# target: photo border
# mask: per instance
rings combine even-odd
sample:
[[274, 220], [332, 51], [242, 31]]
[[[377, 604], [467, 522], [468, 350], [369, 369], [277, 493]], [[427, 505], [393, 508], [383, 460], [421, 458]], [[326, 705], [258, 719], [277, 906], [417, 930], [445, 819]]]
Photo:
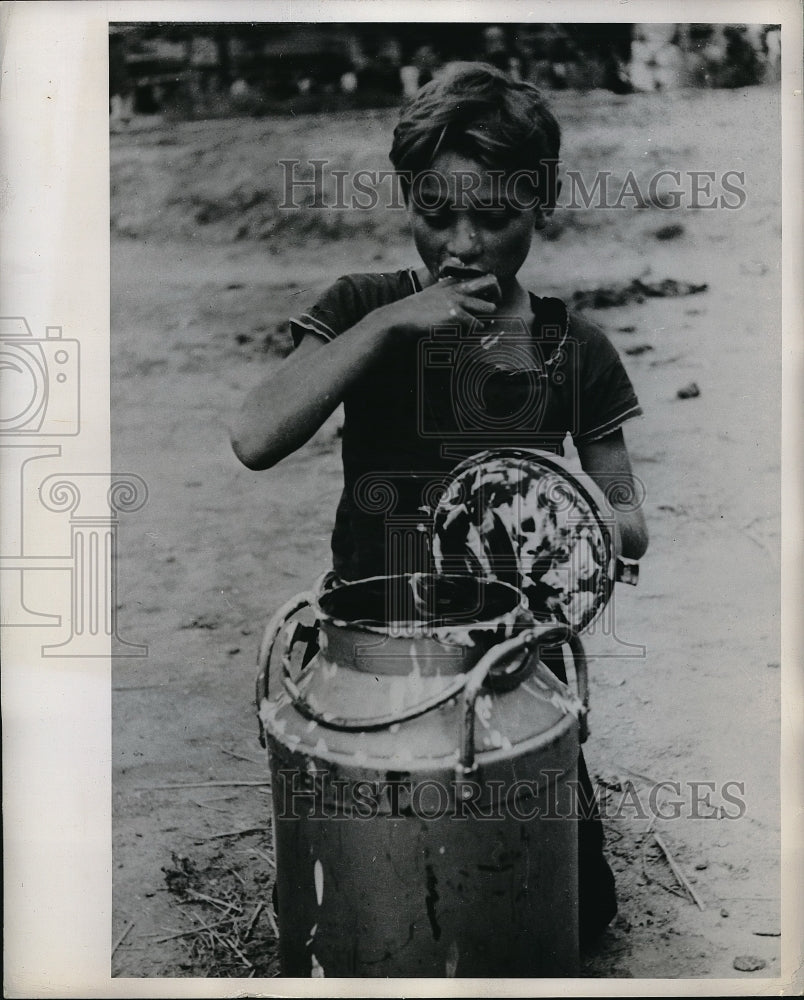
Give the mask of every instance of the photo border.
[[[779, 978], [523, 981], [162, 979], [111, 978], [111, 658], [43, 659], [38, 629], [2, 629], [5, 871], [5, 990], [8, 997], [127, 997], [252, 995], [369, 996], [576, 995], [745, 995], [789, 989], [795, 975], [801, 989], [802, 923], [802, 720], [804, 713], [802, 674], [802, 468], [803, 306], [801, 8], [794, 2], [745, 2], [578, 2], [559, 8], [548, 2], [494, 4], [409, 0], [403, 8], [407, 20], [546, 20], [578, 21], [782, 23], [783, 251], [783, 431], [782, 435], [783, 733], [782, 745], [783, 976]], [[92, 432], [64, 441], [63, 454], [74, 474], [110, 475], [109, 384], [109, 166], [107, 57], [109, 21], [251, 21], [397, 21], [400, 7], [376, 2], [272, 3], [81, 0], [6, 4], [1, 11], [3, 73], [0, 92], [2, 243], [3, 262], [0, 290], [4, 314], [24, 316], [37, 337], [51, 324], [81, 341], [81, 419]], [[8, 510], [8, 486], [3, 487], [3, 505]], [[61, 533], [52, 546], [65, 547]]]

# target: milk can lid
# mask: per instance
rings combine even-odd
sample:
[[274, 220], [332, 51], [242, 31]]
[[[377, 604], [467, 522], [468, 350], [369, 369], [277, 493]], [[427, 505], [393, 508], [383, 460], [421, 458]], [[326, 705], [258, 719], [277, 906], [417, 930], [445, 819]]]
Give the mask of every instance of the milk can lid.
[[455, 468], [433, 515], [433, 554], [438, 572], [465, 572], [507, 582], [519, 587], [525, 594], [535, 615], [554, 617], [580, 632], [596, 618], [610, 597], [616, 572], [611, 520], [602, 513], [606, 506], [602, 494], [592, 482], [585, 483], [558, 457], [533, 449], [510, 448], [483, 452], [466, 459]]

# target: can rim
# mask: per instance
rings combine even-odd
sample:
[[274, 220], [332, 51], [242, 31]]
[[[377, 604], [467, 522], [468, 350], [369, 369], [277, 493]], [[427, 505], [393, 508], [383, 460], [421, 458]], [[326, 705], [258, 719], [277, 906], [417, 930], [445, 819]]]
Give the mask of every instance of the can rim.
[[[355, 630], [385, 637], [395, 637], [395, 626], [399, 633], [398, 637], [411, 638], [430, 638], [449, 645], [475, 645], [470, 633], [494, 631], [502, 627], [513, 630], [524, 614], [530, 615], [527, 599], [521, 589], [507, 582], [458, 573], [442, 574], [409, 573], [371, 576], [352, 581], [341, 581], [334, 586], [324, 587], [323, 580], [314, 592], [314, 610], [321, 621], [325, 621], [338, 628]], [[322, 608], [321, 599], [334, 592], [374, 582], [386, 582], [390, 580], [411, 581], [418, 577], [434, 577], [446, 580], [468, 580], [485, 585], [492, 583], [509, 591], [517, 599], [511, 608], [494, 617], [470, 623], [452, 623], [440, 625], [429, 625], [425, 622], [391, 622], [380, 625], [340, 618]], [[411, 629], [415, 629], [415, 633], [411, 636]]]

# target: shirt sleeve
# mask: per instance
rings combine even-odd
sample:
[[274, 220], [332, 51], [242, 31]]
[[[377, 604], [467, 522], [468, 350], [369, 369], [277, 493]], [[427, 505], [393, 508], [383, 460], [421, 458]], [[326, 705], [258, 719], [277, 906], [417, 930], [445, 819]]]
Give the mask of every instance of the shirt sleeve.
[[579, 388], [581, 394], [578, 431], [573, 437], [574, 444], [587, 444], [601, 439], [622, 427], [627, 420], [642, 414], [642, 410], [632, 384], [617, 351], [603, 331], [589, 323], [583, 322], [586, 329], [582, 352]]
[[290, 319], [289, 326], [294, 346], [298, 345], [304, 335], [310, 333], [328, 342], [334, 339], [357, 322], [366, 312], [361, 310], [358, 292], [354, 280], [349, 276], [342, 276], [324, 292], [310, 309], [296, 317]]
[[385, 273], [349, 274], [341, 277], [323, 293], [309, 310], [290, 320], [289, 325], [295, 347], [306, 333], [312, 334], [327, 342], [331, 341], [354, 325], [369, 313], [382, 306], [416, 292], [418, 288], [414, 272], [408, 268], [399, 272]]

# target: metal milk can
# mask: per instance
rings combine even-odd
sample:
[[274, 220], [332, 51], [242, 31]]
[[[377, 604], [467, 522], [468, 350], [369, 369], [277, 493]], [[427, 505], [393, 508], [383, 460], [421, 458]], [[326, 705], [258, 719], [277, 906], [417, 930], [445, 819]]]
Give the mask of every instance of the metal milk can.
[[[578, 634], [607, 601], [615, 574], [611, 537], [594, 496], [553, 457], [514, 449], [475, 456], [458, 467], [434, 514], [433, 548], [438, 574], [383, 577], [319, 587], [288, 602], [268, 624], [261, 648], [256, 700], [271, 764], [281, 969], [284, 976], [571, 977], [578, 971], [577, 763], [588, 703], [586, 664]], [[576, 694], [541, 663], [540, 649], [564, 645], [575, 668]]]

